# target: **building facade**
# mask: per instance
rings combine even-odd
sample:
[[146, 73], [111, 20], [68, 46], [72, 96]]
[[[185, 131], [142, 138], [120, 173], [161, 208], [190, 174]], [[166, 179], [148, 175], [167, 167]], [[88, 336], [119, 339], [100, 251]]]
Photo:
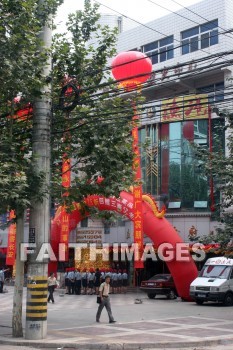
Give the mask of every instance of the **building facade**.
[[214, 141], [216, 135], [221, 136], [221, 146], [224, 147], [224, 136], [220, 131], [225, 122], [218, 111], [227, 110], [232, 110], [232, 79], [233, 9], [233, 3], [229, 0], [205, 0], [194, 5], [150, 22], [144, 26], [140, 26], [120, 34], [117, 47], [118, 52], [135, 50], [143, 52], [151, 59], [153, 66], [153, 72], [150, 80], [142, 86], [142, 93], [145, 98], [145, 104], [139, 108], [138, 113], [141, 117], [140, 139], [141, 143], [141, 161], [144, 192], [152, 194], [159, 203], [166, 206], [167, 212], [166, 217], [177, 230], [185, 242], [189, 242], [192, 235], [206, 235], [214, 231], [216, 224], [213, 215], [218, 197], [215, 186], [212, 182], [211, 177], [204, 174], [201, 169], [201, 163], [197, 156], [196, 147], [211, 150], [218, 146]]
[[[215, 134], [219, 134], [221, 127], [226, 123], [219, 112], [224, 109], [232, 111], [233, 105], [232, 95], [233, 23], [233, 0], [205, 0], [194, 5], [150, 22], [143, 26], [137, 26], [129, 30], [124, 18], [112, 15], [103, 15], [100, 21], [101, 25], [108, 24], [111, 28], [117, 27], [119, 31], [117, 47], [117, 52], [135, 50], [144, 52], [151, 59], [153, 66], [153, 72], [150, 79], [142, 87], [142, 94], [145, 98], [145, 103], [137, 108], [141, 119], [140, 134], [142, 176], [144, 193], [150, 193], [157, 201], [161, 208], [164, 204], [167, 209], [166, 217], [176, 229], [185, 242], [190, 242], [190, 238], [196, 235], [206, 235], [215, 230], [216, 224], [214, 216], [214, 209], [217, 201], [216, 192], [210, 176], [206, 176], [201, 169], [201, 163], [196, 154], [195, 147], [212, 150], [217, 147], [214, 142]], [[124, 218], [111, 222], [88, 218], [77, 227], [70, 235], [70, 242], [81, 242], [86, 235], [93, 236], [92, 244], [97, 238], [99, 243], [133, 243], [133, 223]], [[7, 230], [0, 230], [0, 247], [5, 248], [7, 244]], [[144, 237], [144, 243], [150, 242], [149, 238]], [[224, 136], [220, 145], [224, 148]], [[70, 265], [74, 263], [71, 256]], [[28, 232], [28, 224], [24, 228]]]

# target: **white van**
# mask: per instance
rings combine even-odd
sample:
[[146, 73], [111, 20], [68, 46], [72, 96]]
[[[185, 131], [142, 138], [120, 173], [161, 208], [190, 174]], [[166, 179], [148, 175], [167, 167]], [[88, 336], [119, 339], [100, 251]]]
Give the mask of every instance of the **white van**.
[[233, 306], [233, 259], [229, 259], [224, 257], [217, 257], [215, 258], [211, 258], [207, 260], [198, 277], [191, 283], [190, 288], [190, 296], [194, 299], [196, 303], [200, 305], [207, 301], [211, 301], [222, 302], [226, 306]]

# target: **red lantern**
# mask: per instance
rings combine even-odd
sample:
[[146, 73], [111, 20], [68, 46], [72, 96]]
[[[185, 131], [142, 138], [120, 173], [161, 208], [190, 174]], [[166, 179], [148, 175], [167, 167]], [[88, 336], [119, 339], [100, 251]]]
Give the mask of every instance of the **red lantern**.
[[143, 53], [136, 51], [130, 51], [126, 52], [123, 52], [119, 54], [113, 59], [112, 64], [112, 74], [116, 80], [120, 80], [119, 85], [127, 89], [132, 89], [145, 82], [150, 76], [152, 69], [152, 64], [150, 59]]

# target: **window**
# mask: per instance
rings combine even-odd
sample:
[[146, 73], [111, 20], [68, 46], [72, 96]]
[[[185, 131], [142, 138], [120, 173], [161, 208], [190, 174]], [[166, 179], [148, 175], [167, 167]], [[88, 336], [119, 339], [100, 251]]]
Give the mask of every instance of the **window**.
[[169, 36], [160, 40], [150, 43], [147, 44], [142, 47], [142, 51], [147, 54], [147, 55], [151, 60], [153, 65], [159, 62], [163, 62], [173, 58], [174, 56], [173, 36]]
[[217, 83], [202, 87], [197, 89], [199, 93], [207, 93], [208, 95], [208, 101], [211, 103], [222, 101], [224, 100], [224, 82], [221, 82]]
[[215, 21], [208, 22], [204, 24], [187, 30], [181, 33], [182, 49], [182, 55], [188, 54], [189, 53], [194, 52], [200, 49], [204, 49], [213, 45], [219, 44], [218, 43], [218, 20], [213, 20]]

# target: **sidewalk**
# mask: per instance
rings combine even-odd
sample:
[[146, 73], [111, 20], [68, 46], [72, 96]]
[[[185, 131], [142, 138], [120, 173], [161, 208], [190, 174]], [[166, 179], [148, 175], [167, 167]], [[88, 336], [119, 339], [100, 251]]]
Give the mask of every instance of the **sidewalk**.
[[[62, 329], [50, 330], [46, 339], [37, 341], [22, 339], [15, 339], [11, 337], [11, 329], [6, 327], [3, 333], [0, 337], [0, 348], [3, 345], [11, 345], [45, 348], [80, 349], [89, 349], [113, 350], [124, 349], [128, 350], [163, 349], [202, 350], [206, 349], [223, 350], [233, 350], [233, 340], [232, 329], [233, 323], [229, 324], [225, 323], [220, 328], [212, 322], [212, 336], [209, 337], [210, 328], [208, 326], [203, 329], [194, 325], [174, 325], [179, 319], [176, 318], [173, 325], [171, 318], [165, 327], [166, 319], [162, 322], [157, 321], [143, 322], [120, 323], [111, 325], [104, 323], [81, 327], [73, 327]], [[200, 322], [200, 319], [186, 319], [182, 321], [189, 323], [195, 323]], [[229, 329], [220, 337], [216, 335], [228, 325]]]
[[[55, 348], [69, 349], [77, 348], [83, 350], [87, 349], [116, 350], [120, 349], [131, 350], [160, 349], [187, 350], [233, 350], [233, 309], [214, 304], [213, 305], [199, 306], [194, 303], [184, 303], [180, 299], [172, 300], [167, 300], [163, 298], [149, 299], [141, 293], [143, 304], [135, 305], [135, 294], [117, 295], [110, 296], [114, 317], [119, 322], [109, 325], [106, 311], [103, 310], [100, 323], [95, 323], [95, 316], [97, 308], [96, 296], [84, 296], [66, 295], [62, 297], [55, 295], [55, 304], [48, 304], [48, 333], [46, 339], [37, 341], [22, 339], [15, 339], [11, 337], [11, 321], [12, 297], [9, 290], [8, 295], [4, 295], [0, 300], [1, 317], [0, 322], [0, 348], [13, 349], [13, 345], [28, 346], [41, 349]], [[24, 310], [23, 319], [25, 319], [25, 305]]]

